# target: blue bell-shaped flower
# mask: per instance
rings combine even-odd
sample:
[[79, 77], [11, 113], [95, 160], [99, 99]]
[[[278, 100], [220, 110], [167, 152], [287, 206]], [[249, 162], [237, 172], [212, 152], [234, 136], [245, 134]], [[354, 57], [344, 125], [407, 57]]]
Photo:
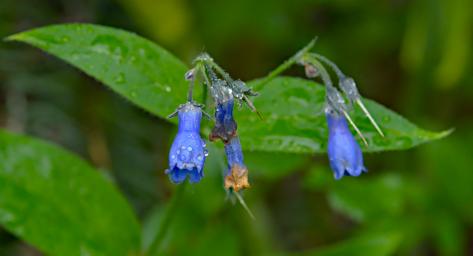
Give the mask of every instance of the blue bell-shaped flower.
[[243, 154], [239, 138], [236, 136], [231, 138], [229, 142], [225, 145], [225, 151], [227, 158], [228, 166], [228, 170], [225, 177], [224, 185], [225, 189], [233, 189], [233, 191], [237, 192], [240, 190], [245, 189], [250, 187], [248, 180], [248, 170], [243, 161]]
[[164, 172], [169, 175], [171, 181], [175, 183], [182, 183], [188, 176], [190, 182], [193, 183], [199, 182], [203, 176], [203, 169], [206, 156], [208, 155], [205, 143], [200, 136], [199, 132], [202, 115], [201, 107], [191, 102], [188, 102], [179, 108], [177, 113], [179, 121], [178, 132], [169, 153], [169, 168]]
[[215, 114], [215, 124], [209, 136], [209, 140], [213, 141], [217, 139], [221, 139], [225, 143], [227, 143], [236, 135], [237, 125], [233, 117], [234, 100], [231, 98], [223, 102], [217, 103]]
[[328, 146], [328, 155], [331, 168], [333, 170], [335, 179], [340, 179], [345, 175], [354, 176], [358, 176], [363, 172], [367, 171], [363, 163], [363, 158], [361, 149], [351, 132], [348, 126], [346, 119], [343, 115], [339, 114], [329, 107], [326, 110], [326, 117], [329, 131]]

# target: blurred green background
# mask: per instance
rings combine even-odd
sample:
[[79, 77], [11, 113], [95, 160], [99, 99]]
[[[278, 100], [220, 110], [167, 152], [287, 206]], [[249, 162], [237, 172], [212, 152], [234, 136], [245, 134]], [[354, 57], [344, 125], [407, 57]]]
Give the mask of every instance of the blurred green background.
[[[212, 154], [206, 165], [206, 177], [201, 183], [188, 187], [169, 228], [162, 251], [164, 255], [400, 255], [473, 255], [473, 81], [472, 70], [473, 2], [466, 0], [385, 0], [381, 1], [327, 0], [260, 1], [118, 0], [0, 0], [0, 36], [54, 23], [87, 22], [117, 27], [136, 32], [160, 44], [188, 63], [202, 50], [209, 52], [233, 77], [247, 80], [262, 77], [317, 35], [316, 51], [334, 60], [348, 74], [355, 78], [363, 95], [375, 100], [400, 113], [423, 128], [438, 130], [454, 127], [456, 132], [445, 139], [402, 152], [389, 152], [366, 155], [364, 161], [370, 172], [358, 178], [346, 177], [339, 182], [334, 181], [325, 155], [300, 155], [245, 152], [253, 187], [243, 195], [257, 218], [252, 221], [241, 206], [229, 200], [223, 188], [221, 172], [225, 157]], [[0, 47], [0, 120], [2, 127], [53, 141], [84, 157], [119, 186], [143, 222], [145, 245], [159, 228], [160, 219], [175, 188], [164, 174], [167, 164], [167, 154], [175, 129], [172, 125], [133, 106], [97, 82], [64, 63], [37, 50], [23, 45], [1, 42]], [[0, 230], [0, 255], [42, 255], [5, 231]], [[293, 68], [287, 74], [302, 75], [301, 68]]]

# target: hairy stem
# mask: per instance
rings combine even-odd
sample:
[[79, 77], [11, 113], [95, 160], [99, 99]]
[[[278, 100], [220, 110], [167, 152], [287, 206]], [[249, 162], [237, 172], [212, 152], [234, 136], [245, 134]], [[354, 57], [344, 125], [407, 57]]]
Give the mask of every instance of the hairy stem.
[[300, 50], [295, 54], [272, 71], [260, 82], [254, 87], [261, 87], [289, 68], [294, 64], [298, 62], [304, 55], [312, 49], [315, 44], [317, 37], [316, 37], [308, 43], [305, 47]]
[[191, 79], [193, 80], [189, 81], [189, 86], [187, 98], [188, 101], [191, 102], [193, 101], [193, 91], [195, 83], [195, 79]]

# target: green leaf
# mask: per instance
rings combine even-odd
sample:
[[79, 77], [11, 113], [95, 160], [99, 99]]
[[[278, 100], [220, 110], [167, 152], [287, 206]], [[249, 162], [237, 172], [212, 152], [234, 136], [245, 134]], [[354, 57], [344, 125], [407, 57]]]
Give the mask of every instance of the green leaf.
[[[173, 112], [177, 105], [185, 101], [187, 84], [183, 76], [187, 69], [185, 65], [165, 50], [149, 41], [134, 34], [120, 30], [96, 25], [82, 24], [65, 24], [45, 27], [24, 32], [9, 37], [6, 39], [25, 42], [44, 50], [66, 61], [102, 82], [135, 104], [160, 117], [164, 117]], [[265, 118], [261, 120], [247, 109], [238, 113], [239, 133], [246, 150], [273, 151], [293, 153], [311, 153], [326, 151], [327, 131], [323, 109], [324, 103], [324, 88], [310, 81], [296, 78], [280, 77], [269, 82], [260, 91], [260, 96], [255, 98], [255, 105]], [[422, 130], [397, 114], [369, 100], [365, 100], [365, 104], [386, 134], [385, 138], [380, 137], [360, 110], [356, 109], [353, 114], [355, 120], [370, 144], [363, 149], [370, 152], [389, 150], [400, 150], [410, 148], [423, 143], [446, 136], [450, 131], [437, 133]], [[257, 88], [258, 80], [249, 84]]]
[[183, 77], [188, 68], [182, 62], [165, 50], [150, 41], [132, 33], [117, 29], [97, 25], [85, 24], [64, 24], [44, 27], [16, 34], [6, 38], [8, 40], [25, 42], [41, 49], [67, 62], [100, 81], [135, 104], [152, 113], [161, 117], [165, 117], [174, 111], [179, 104], [184, 103], [186, 99], [187, 83]]
[[[262, 114], [264, 120], [260, 120], [255, 114], [245, 110], [236, 114], [239, 126], [238, 130], [243, 146], [247, 150], [276, 151], [299, 153], [325, 152], [328, 133], [326, 123], [324, 111], [324, 88], [320, 85], [305, 79], [286, 77], [279, 77], [269, 82], [257, 92], [261, 95], [254, 99], [254, 104]], [[367, 108], [380, 125], [385, 134], [385, 139], [379, 135], [360, 109], [356, 107], [350, 114], [369, 142], [369, 147], [362, 145], [363, 151], [370, 152], [407, 149], [429, 141], [438, 139], [447, 136], [451, 131], [446, 131], [438, 133], [424, 130], [418, 127], [394, 112], [371, 100], [363, 100]], [[258, 85], [258, 80], [249, 83], [250, 86]]]
[[49, 255], [92, 255], [111, 255], [122, 256], [138, 255], [140, 240], [139, 225], [130, 207], [114, 186], [97, 171], [76, 156], [48, 143], [24, 136], [13, 134], [0, 130], [0, 222], [6, 229], [30, 243]]

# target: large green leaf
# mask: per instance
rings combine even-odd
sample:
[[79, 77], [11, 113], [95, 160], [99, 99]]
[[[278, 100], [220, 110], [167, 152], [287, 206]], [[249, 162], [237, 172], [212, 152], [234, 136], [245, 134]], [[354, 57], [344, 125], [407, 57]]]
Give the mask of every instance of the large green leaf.
[[13, 233], [27, 241], [47, 254], [61, 256], [68, 255], [72, 256], [77, 255], [122, 256], [138, 255], [140, 240], [139, 225], [129, 205], [112, 184], [82, 160], [56, 146], [31, 138], [0, 131], [0, 224]]
[[[134, 34], [120, 30], [101, 26], [84, 24], [65, 24], [36, 29], [11, 36], [7, 39], [29, 43], [68, 62], [104, 83], [137, 105], [161, 117], [168, 115], [185, 99], [187, 85], [183, 77], [187, 67], [166, 51], [153, 43]], [[295, 153], [305, 153], [324, 152], [326, 147], [327, 131], [323, 109], [324, 103], [324, 88], [306, 80], [294, 78], [276, 78], [268, 83], [259, 91], [260, 95], [255, 100], [255, 104], [264, 117], [261, 121], [255, 114], [247, 110], [238, 113], [239, 133], [245, 148], [249, 150], [290, 152]], [[400, 150], [410, 148], [425, 142], [445, 136], [448, 132], [436, 133], [422, 130], [397, 114], [369, 100], [364, 100], [367, 106], [386, 134], [386, 138], [380, 137], [359, 110], [354, 112], [354, 119], [371, 144], [363, 151]], [[258, 81], [249, 84], [257, 87]]]
[[[263, 120], [259, 119], [255, 114], [247, 110], [237, 113], [238, 125], [238, 130], [244, 148], [250, 150], [277, 151], [300, 153], [325, 152], [328, 133], [324, 111], [324, 88], [320, 85], [305, 79], [286, 77], [279, 77], [272, 80], [262, 88], [258, 88], [258, 81], [249, 82], [256, 88], [260, 94], [254, 101], [255, 105], [262, 114]], [[363, 151], [373, 152], [378, 151], [407, 149], [429, 141], [441, 138], [448, 135], [450, 131], [437, 133], [424, 130], [418, 127], [394, 112], [371, 100], [364, 100], [365, 105], [380, 125], [386, 136], [385, 138], [378, 135], [369, 121], [357, 107], [350, 114], [368, 141], [369, 147], [362, 146]]]
[[135, 104], [158, 116], [164, 117], [172, 113], [179, 104], [184, 103], [186, 98], [187, 82], [183, 79], [187, 68], [182, 62], [165, 50], [150, 41], [132, 33], [117, 29], [97, 25], [83, 24], [67, 24], [63, 25], [53, 25], [28, 31], [10, 36], [8, 40], [21, 41], [30, 44], [64, 60], [105, 84]]

